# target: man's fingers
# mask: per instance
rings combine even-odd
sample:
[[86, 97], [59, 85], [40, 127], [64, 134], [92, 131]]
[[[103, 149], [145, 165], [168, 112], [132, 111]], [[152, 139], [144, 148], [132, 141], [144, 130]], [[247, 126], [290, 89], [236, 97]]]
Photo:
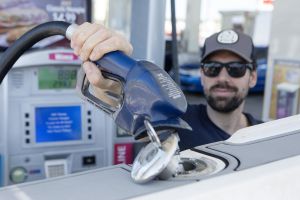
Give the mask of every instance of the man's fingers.
[[94, 86], [102, 89], [107, 90], [113, 91], [118, 93], [121, 89], [121, 87], [120, 83], [117, 82], [109, 79], [104, 78], [101, 72], [97, 66], [94, 63], [90, 62], [84, 62], [83, 64], [83, 68], [90, 83]]
[[103, 28], [98, 30], [94, 33], [88, 38], [87, 38], [82, 47], [80, 52], [80, 56], [81, 60], [85, 61], [88, 60], [91, 53], [95, 46], [100, 43], [106, 40], [110, 37], [111, 37], [112, 33], [112, 32], [107, 29], [103, 29]]
[[123, 35], [120, 34], [109, 29], [102, 25], [98, 24], [93, 24], [86, 22], [76, 28], [74, 32], [71, 39], [71, 47], [73, 48], [76, 55], [80, 56], [81, 60], [86, 61], [89, 59], [92, 60], [97, 60], [101, 58], [105, 54], [109, 52], [118, 50], [123, 52], [128, 55], [132, 55], [131, 54], [133, 50], [132, 46]]
[[97, 24], [91, 24], [86, 22], [78, 26], [75, 30], [71, 38], [71, 41], [70, 46], [74, 49], [74, 53], [77, 55], [80, 55], [81, 51], [83, 45], [87, 39], [101, 28], [101, 25]]
[[132, 52], [132, 46], [125, 40], [116, 35], [113, 35], [113, 36], [102, 42], [97, 44], [92, 51], [89, 57], [91, 59], [89, 60], [94, 60], [94, 61], [100, 58], [105, 54], [110, 52], [118, 50], [123, 52], [128, 55], [130, 55]]
[[100, 71], [94, 63], [90, 62], [84, 62], [82, 67], [83, 67], [84, 70], [88, 79], [91, 84], [97, 86], [101, 86], [101, 83], [104, 82], [104, 79]]

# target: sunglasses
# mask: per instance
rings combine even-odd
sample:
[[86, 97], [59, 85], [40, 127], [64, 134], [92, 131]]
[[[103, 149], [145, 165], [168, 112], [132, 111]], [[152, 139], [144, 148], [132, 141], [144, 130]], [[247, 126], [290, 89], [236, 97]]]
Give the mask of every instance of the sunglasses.
[[217, 77], [221, 71], [223, 67], [225, 67], [229, 75], [234, 78], [239, 78], [244, 76], [246, 72], [247, 68], [251, 71], [255, 68], [254, 67], [252, 63], [235, 62], [223, 63], [218, 62], [214, 61], [211, 61], [207, 62], [201, 63], [201, 67], [203, 70], [205, 76], [210, 77]]

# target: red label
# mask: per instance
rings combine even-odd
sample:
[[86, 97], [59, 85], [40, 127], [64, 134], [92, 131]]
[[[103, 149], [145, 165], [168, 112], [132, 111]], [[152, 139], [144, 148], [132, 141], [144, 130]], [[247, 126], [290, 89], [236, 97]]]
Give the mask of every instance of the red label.
[[114, 147], [114, 164], [122, 164], [120, 163], [128, 164], [132, 164], [133, 160], [133, 144], [131, 143], [124, 143], [122, 144], [115, 144]]
[[71, 61], [78, 60], [78, 56], [74, 55], [76, 54], [70, 53], [64, 52], [66, 53], [51, 53], [49, 54], [49, 58], [50, 60], [65, 61]]
[[269, 5], [273, 5], [273, 0], [263, 0], [263, 3]]

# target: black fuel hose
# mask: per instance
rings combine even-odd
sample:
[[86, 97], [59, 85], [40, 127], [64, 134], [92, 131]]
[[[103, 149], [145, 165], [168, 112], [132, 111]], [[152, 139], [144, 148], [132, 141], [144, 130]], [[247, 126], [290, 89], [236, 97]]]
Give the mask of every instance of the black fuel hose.
[[67, 28], [72, 24], [66, 22], [60, 21], [50, 21], [52, 22], [47, 22], [37, 26], [29, 31], [23, 35], [17, 40], [2, 54], [0, 62], [0, 85], [8, 72], [23, 53], [28, 50], [35, 44], [45, 38], [56, 35], [60, 35], [65, 36]]

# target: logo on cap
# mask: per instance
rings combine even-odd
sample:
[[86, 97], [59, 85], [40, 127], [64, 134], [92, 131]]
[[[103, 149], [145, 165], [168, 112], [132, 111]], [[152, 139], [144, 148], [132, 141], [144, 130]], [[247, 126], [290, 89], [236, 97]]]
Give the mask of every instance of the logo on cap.
[[238, 38], [238, 34], [235, 31], [231, 30], [225, 30], [221, 32], [218, 35], [217, 40], [219, 43], [226, 44], [232, 44], [236, 42], [237, 42]]

